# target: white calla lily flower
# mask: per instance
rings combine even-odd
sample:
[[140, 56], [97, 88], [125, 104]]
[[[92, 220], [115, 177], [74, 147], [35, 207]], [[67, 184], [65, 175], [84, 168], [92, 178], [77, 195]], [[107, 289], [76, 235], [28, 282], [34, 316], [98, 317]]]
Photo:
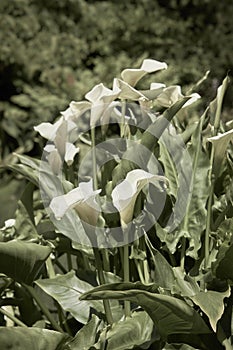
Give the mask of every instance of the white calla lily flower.
[[146, 184], [151, 183], [157, 186], [159, 185], [159, 182], [163, 182], [163, 184], [167, 183], [167, 179], [163, 176], [155, 175], [140, 169], [136, 169], [129, 172], [124, 180], [115, 187], [112, 192], [112, 197], [114, 206], [116, 207], [120, 214], [121, 221], [123, 226], [129, 224], [133, 217], [134, 207], [138, 195], [143, 188]]
[[51, 123], [44, 123], [44, 122], [34, 127], [34, 130], [38, 132], [41, 136], [50, 141], [54, 141], [58, 132], [58, 131], [63, 124], [67, 125], [67, 130], [69, 134], [73, 129], [77, 128], [76, 127], [76, 125], [72, 120], [68, 120], [63, 117], [65, 116], [62, 116], [58, 121], [53, 124]]
[[146, 74], [155, 72], [160, 70], [167, 69], [167, 64], [164, 62], [157, 61], [152, 59], [145, 59], [139, 69], [126, 69], [122, 71], [121, 76], [123, 80], [131, 86], [134, 87], [140, 79], [146, 75]]
[[101, 119], [102, 124], [108, 123], [108, 119], [109, 119], [112, 108], [114, 108], [115, 104], [114, 101], [119, 95], [121, 91], [119, 87], [115, 85], [113, 86], [113, 90], [110, 89], [106, 87], [101, 83], [101, 84], [96, 85], [92, 90], [88, 92], [85, 96], [86, 99], [91, 102], [91, 119], [90, 123], [91, 127], [95, 126], [98, 120]]
[[96, 226], [101, 209], [97, 202], [95, 198], [101, 191], [101, 189], [97, 190], [93, 190], [93, 183], [92, 179], [88, 182], [84, 182], [80, 183], [78, 187], [72, 190], [66, 194], [53, 198], [50, 204], [50, 208], [58, 220], [62, 218], [66, 213], [70, 209], [75, 209], [78, 214], [80, 219], [91, 225]]
[[0, 230], [4, 231], [3, 230], [10, 228], [14, 226], [16, 221], [15, 219], [10, 219], [6, 220], [3, 227], [1, 228], [0, 229]]
[[76, 101], [71, 101], [68, 108], [64, 111], [61, 112], [61, 113], [65, 120], [70, 121], [76, 122], [79, 117], [84, 113], [91, 108], [91, 103], [86, 101], [74, 102]]
[[75, 155], [79, 153], [80, 149], [81, 148], [77, 147], [73, 144], [69, 142], [66, 142], [66, 146], [65, 157], [64, 156], [65, 162], [66, 162], [68, 166], [72, 165], [74, 160]]
[[63, 121], [63, 120], [62, 116], [58, 121], [53, 124], [45, 122], [42, 123], [34, 127], [34, 130], [38, 132], [41, 136], [50, 141], [52, 141], [55, 139], [58, 128], [60, 127]]
[[[168, 108], [179, 100], [186, 96], [182, 95], [181, 88], [179, 85], [175, 85], [173, 86], [172, 86], [165, 88], [157, 98], [156, 101], [162, 106]], [[190, 105], [196, 101], [201, 97], [199, 94], [195, 93], [185, 97], [190, 97], [190, 99], [184, 104], [182, 108], [186, 107], [189, 105]]]
[[79, 152], [79, 148], [70, 142], [70, 136], [72, 131], [76, 129], [76, 125], [72, 119], [66, 119], [67, 115], [61, 117], [55, 124], [47, 123], [43, 123], [33, 128], [38, 132], [45, 138], [49, 140], [54, 142], [54, 145], [48, 145], [43, 149], [50, 154], [46, 157], [54, 174], [58, 174], [60, 171], [62, 166], [62, 162], [64, 159], [69, 167], [73, 162], [75, 155]]
[[221, 168], [222, 163], [225, 156], [225, 155], [229, 142], [233, 141], [233, 129], [230, 130], [222, 134], [220, 134], [216, 136], [208, 138], [207, 140], [212, 143], [212, 145], [214, 149], [214, 161], [213, 168], [215, 173], [217, 174]]
[[190, 97], [190, 99], [181, 107], [184, 108], [192, 104], [197, 101], [197, 100], [201, 98], [201, 96], [197, 93], [193, 93], [187, 97]]
[[58, 151], [55, 146], [51, 144], [52, 145], [46, 145], [44, 149], [48, 154], [46, 157], [47, 160], [52, 171], [55, 175], [58, 175], [60, 173], [62, 166], [62, 161], [61, 156], [60, 156]]
[[137, 90], [130, 85], [126, 82], [120, 79], [116, 78], [114, 78], [113, 82], [113, 86], [119, 88], [121, 91], [119, 95], [120, 98], [122, 99], [126, 99], [134, 101], [136, 101], [140, 99], [145, 99], [147, 100], [146, 96], [141, 92]]
[[[61, 155], [58, 150], [54, 144], [49, 144], [51, 145], [46, 145], [44, 149], [48, 154], [46, 157], [49, 164], [53, 173], [57, 175], [58, 175], [61, 170], [63, 161]], [[74, 160], [75, 155], [80, 151], [79, 147], [75, 147], [72, 143], [66, 141], [65, 146], [65, 150], [64, 159], [68, 166], [72, 165]]]

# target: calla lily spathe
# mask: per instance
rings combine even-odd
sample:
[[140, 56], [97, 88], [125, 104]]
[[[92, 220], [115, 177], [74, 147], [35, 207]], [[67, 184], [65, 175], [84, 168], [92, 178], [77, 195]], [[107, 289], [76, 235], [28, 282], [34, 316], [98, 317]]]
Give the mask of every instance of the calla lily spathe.
[[49, 123], [43, 123], [33, 128], [42, 135], [42, 136], [50, 141], [53, 141], [54, 144], [47, 145], [44, 150], [49, 153], [46, 157], [48, 161], [53, 172], [57, 175], [60, 170], [62, 165], [63, 159], [69, 167], [73, 162], [75, 155], [79, 152], [79, 148], [74, 145], [70, 140], [70, 135], [72, 131], [76, 128], [76, 124], [71, 120], [67, 120], [63, 115], [54, 125]]
[[[63, 162], [60, 154], [55, 145], [51, 144], [50, 145], [46, 145], [44, 149], [48, 154], [46, 157], [50, 166], [51, 169], [54, 174], [58, 175], [62, 167]], [[72, 165], [74, 160], [75, 155], [80, 151], [79, 147], [75, 147], [72, 143], [66, 142], [65, 145], [65, 152], [64, 159], [68, 166]]]
[[[135, 101], [140, 100], [147, 100], [154, 99], [158, 94], [154, 92], [158, 89], [160, 93], [163, 90], [160, 88], [166, 86], [163, 84], [154, 83], [154, 86], [151, 85], [151, 90], [141, 91], [135, 89], [135, 86], [139, 80], [147, 74], [155, 72], [160, 70], [167, 69], [167, 64], [164, 62], [160, 62], [155, 60], [149, 59], [145, 59], [139, 69], [126, 69], [122, 71], [121, 75], [122, 79], [115, 78], [113, 82], [113, 86], [121, 89], [119, 97], [122, 99], [127, 99]], [[154, 90], [153, 92], [152, 94], [152, 90]]]
[[112, 197], [114, 206], [116, 207], [120, 214], [121, 221], [123, 226], [124, 226], [130, 223], [133, 217], [134, 207], [137, 197], [140, 192], [146, 184], [151, 183], [158, 187], [160, 182], [164, 183], [163, 184], [167, 183], [167, 179], [163, 176], [155, 175], [140, 169], [136, 169], [129, 172], [124, 180], [115, 187], [112, 192]]
[[110, 114], [112, 109], [115, 105], [114, 101], [119, 95], [121, 91], [119, 87], [115, 85], [113, 86], [113, 90], [106, 88], [102, 83], [97, 85], [91, 90], [85, 96], [86, 99], [91, 102], [91, 114], [90, 127], [94, 127], [98, 121], [99, 120], [101, 120], [101, 124], [107, 124], [109, 120]]
[[93, 190], [93, 181], [92, 179], [88, 182], [84, 182], [80, 183], [78, 187], [72, 190], [66, 194], [53, 198], [50, 204], [50, 208], [54, 214], [55, 218], [59, 220], [65, 215], [68, 210], [74, 208], [79, 216], [81, 220], [82, 220], [90, 225], [96, 226], [101, 209], [95, 198], [102, 190]]
[[82, 101], [78, 102], [74, 101], [71, 101], [68, 108], [64, 111], [61, 112], [61, 113], [65, 120], [76, 123], [79, 118], [88, 110], [91, 108], [91, 103], [87, 101]]
[[[163, 107], [164, 107], [168, 108], [179, 100], [183, 98], [184, 96], [181, 91], [181, 87], [179, 85], [176, 85], [172, 86], [165, 88], [164, 89], [158, 97], [157, 96], [156, 102]], [[190, 97], [190, 99], [184, 104], [182, 108], [186, 107], [189, 105], [190, 105], [196, 101], [200, 98], [200, 95], [196, 93], [194, 93], [185, 97]]]
[[226, 151], [229, 144], [229, 142], [233, 141], [233, 129], [230, 130], [222, 134], [208, 138], [208, 141], [212, 143], [212, 147], [214, 148], [214, 156], [213, 169], [215, 174], [218, 174], [225, 156]]
[[146, 75], [146, 74], [155, 72], [160, 70], [167, 69], [167, 65], [166, 63], [151, 59], [145, 59], [139, 69], [125, 69], [121, 72], [121, 76], [124, 82], [125, 82], [131, 86], [134, 87], [140, 79]]

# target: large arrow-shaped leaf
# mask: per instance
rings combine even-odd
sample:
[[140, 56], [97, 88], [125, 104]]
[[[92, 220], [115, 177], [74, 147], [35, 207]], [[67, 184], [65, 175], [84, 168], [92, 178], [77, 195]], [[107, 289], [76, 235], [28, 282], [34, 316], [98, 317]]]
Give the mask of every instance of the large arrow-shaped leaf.
[[144, 308], [150, 316], [156, 325], [162, 337], [166, 339], [168, 335], [179, 333], [201, 334], [211, 332], [199, 314], [183, 300], [170, 296], [157, 294], [149, 291], [150, 287], [137, 283], [117, 283], [114, 284], [97, 287], [91, 291], [84, 294], [81, 298], [83, 300], [91, 300], [110, 299], [127, 300], [136, 303]]
[[64, 310], [70, 312], [73, 317], [82, 323], [87, 323], [89, 316], [91, 307], [98, 311], [103, 312], [103, 305], [100, 301], [96, 301], [88, 302], [90, 301], [81, 302], [80, 299], [81, 294], [90, 290], [93, 287], [88, 283], [76, 277], [74, 270], [64, 275], [58, 275], [54, 278], [37, 280], [36, 284], [48, 294], [52, 297], [61, 305]]

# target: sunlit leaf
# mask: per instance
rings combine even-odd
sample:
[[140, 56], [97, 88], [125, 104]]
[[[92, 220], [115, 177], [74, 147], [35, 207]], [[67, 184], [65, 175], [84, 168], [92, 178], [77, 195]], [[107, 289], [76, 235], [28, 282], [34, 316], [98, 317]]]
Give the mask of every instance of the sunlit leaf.
[[230, 245], [226, 244], [222, 244], [220, 248], [218, 253], [217, 258], [213, 265], [213, 270], [217, 277], [221, 279], [229, 279], [233, 282], [233, 244]]
[[49, 330], [37, 328], [7, 327], [0, 327], [0, 340], [1, 348], [5, 350], [5, 349], [26, 350], [24, 349], [37, 350], [53, 350], [62, 349], [65, 343], [68, 338], [67, 334], [64, 334], [57, 332]]
[[137, 304], [143, 307], [145, 311], [149, 314], [158, 329], [159, 333], [166, 339], [169, 334], [181, 333], [185, 334], [186, 333], [195, 334], [210, 333], [209, 329], [198, 313], [184, 301], [180, 299], [171, 296], [158, 294], [150, 292], [150, 287], [145, 287], [139, 283], [118, 283], [120, 284], [105, 285], [95, 288], [91, 291], [83, 295], [81, 299], [88, 300], [114, 299], [123, 300], [128, 300]]
[[[192, 137], [190, 146], [188, 147], [189, 157], [185, 156], [182, 157], [179, 164], [179, 175], [177, 177], [175, 168], [174, 171], [166, 159], [166, 168], [173, 173], [173, 187], [175, 192], [175, 185], [177, 180], [179, 180], [178, 184], [176, 204], [173, 211], [172, 215], [169, 220], [166, 227], [164, 229], [157, 223], [157, 233], [160, 239], [165, 242], [172, 253], [175, 252], [177, 243], [181, 237], [186, 237], [189, 241], [189, 246], [187, 252], [187, 254], [197, 259], [199, 253], [197, 253], [201, 246], [201, 236], [206, 224], [206, 204], [209, 194], [209, 182], [208, 173], [210, 166], [210, 162], [208, 157], [202, 149], [201, 140], [201, 132], [203, 123], [205, 119], [206, 113], [204, 113], [198, 124]], [[167, 159], [167, 153], [163, 158]], [[192, 168], [190, 168], [190, 162], [192, 162]], [[176, 221], [178, 223], [175, 228]]]
[[94, 288], [90, 284], [76, 277], [74, 271], [70, 271], [69, 273], [62, 275], [58, 275], [54, 278], [37, 280], [36, 284], [57, 301], [62, 307], [65, 311], [70, 312], [73, 317], [82, 323], [87, 323], [90, 313], [90, 308], [93, 308], [98, 311], [103, 312], [103, 304], [98, 301], [80, 301], [80, 297], [83, 293], [88, 291]]
[[90, 321], [84, 325], [81, 329], [70, 342], [67, 343], [67, 350], [82, 350], [89, 350], [96, 342], [97, 335], [98, 331], [101, 321], [97, 316], [93, 314]]
[[197, 294], [191, 297], [191, 298], [195, 304], [199, 306], [204, 313], [208, 316], [210, 323], [214, 331], [216, 332], [218, 319], [219, 320], [220, 319], [224, 311], [224, 298], [229, 297], [230, 295], [230, 289], [229, 289], [225, 292], [209, 291], [209, 290], [205, 292], [201, 291]]
[[152, 337], [153, 327], [154, 327], [153, 322], [147, 313], [143, 311], [140, 311], [132, 313], [131, 317], [128, 317], [125, 319], [113, 324], [113, 325], [102, 337], [100, 334], [100, 339], [95, 346], [100, 349], [105, 347], [106, 350], [119, 350], [132, 349], [136, 346], [139, 346], [143, 344], [148, 342], [148, 346], [142, 348], [148, 348], [150, 341]]

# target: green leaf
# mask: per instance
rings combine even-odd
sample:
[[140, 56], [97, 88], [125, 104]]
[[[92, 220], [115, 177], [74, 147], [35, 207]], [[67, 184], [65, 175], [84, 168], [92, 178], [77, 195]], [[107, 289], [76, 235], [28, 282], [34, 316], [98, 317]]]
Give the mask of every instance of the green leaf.
[[32, 223], [35, 224], [33, 202], [33, 195], [35, 187], [33, 183], [28, 183], [21, 197], [21, 200], [30, 218]]
[[1, 349], [6, 349], [23, 350], [27, 349], [34, 350], [55, 350], [62, 349], [64, 344], [68, 337], [68, 335], [57, 332], [44, 329], [37, 328], [5, 327], [0, 327], [0, 339]]
[[170, 344], [166, 344], [165, 347], [164, 346], [162, 350], [197, 350], [197, 348], [195, 348], [189, 345], [185, 344], [175, 344], [177, 345]]
[[[186, 237], [189, 241], [189, 246], [186, 254], [196, 259], [198, 258], [198, 251], [201, 246], [201, 236], [206, 224], [206, 204], [209, 194], [209, 181], [208, 174], [210, 163], [208, 156], [202, 151], [201, 140], [201, 133], [206, 114], [206, 111], [201, 118], [192, 137], [191, 144], [188, 149], [190, 155], [192, 160], [192, 169], [188, 168], [190, 161], [186, 156], [181, 161], [181, 170], [179, 176], [179, 187], [177, 193], [177, 202], [173, 210], [173, 214], [169, 220], [166, 228], [164, 229], [157, 224], [157, 233], [160, 239], [166, 243], [171, 253], [175, 252], [177, 243], [181, 237]], [[170, 224], [179, 220], [182, 213], [183, 219], [179, 226], [172, 232]], [[186, 196], [188, 192], [188, 202]]]
[[145, 235], [146, 239], [146, 244], [151, 254], [154, 265], [154, 280], [155, 284], [162, 288], [172, 290], [173, 286], [175, 282], [175, 276], [172, 268], [168, 262], [165, 258], [158, 250], [154, 248], [149, 239], [147, 235]]
[[217, 323], [218, 321], [221, 317], [224, 311], [224, 298], [229, 297], [230, 295], [230, 288], [228, 288], [228, 290], [224, 292], [208, 291], [204, 292], [202, 291], [195, 295], [191, 297], [192, 301], [201, 308], [201, 309], [208, 317], [211, 325], [215, 333], [217, 329]]
[[216, 276], [217, 277], [221, 279], [229, 279], [233, 282], [233, 245], [232, 243], [229, 247], [227, 244], [222, 244], [220, 248], [218, 253], [216, 263], [215, 261], [212, 267], [214, 272]]
[[128, 300], [142, 306], [146, 312], [150, 315], [162, 337], [166, 339], [168, 335], [172, 334], [181, 333], [185, 334], [186, 333], [195, 334], [210, 333], [209, 329], [198, 313], [183, 300], [167, 295], [162, 295], [150, 292], [150, 287], [146, 287], [139, 283], [116, 283], [118, 284], [105, 285], [95, 288], [91, 291], [84, 294], [80, 299], [87, 300], [92, 300], [109, 299]]
[[75, 271], [70, 271], [69, 273], [62, 275], [58, 275], [54, 278], [50, 279], [41, 279], [36, 281], [36, 283], [41, 289], [52, 297], [61, 305], [64, 310], [69, 312], [75, 319], [84, 324], [88, 321], [90, 312], [90, 308], [94, 308], [96, 310], [100, 312], [104, 311], [102, 302], [96, 301], [91, 301], [93, 302], [85, 301], [80, 301], [80, 296], [85, 292], [90, 290], [94, 287], [86, 282], [81, 280], [75, 276]]
[[42, 246], [38, 244], [25, 242], [15, 240], [7, 242], [3, 243], [0, 243], [0, 271], [18, 282], [22, 282], [26, 284], [31, 284], [37, 276], [43, 264], [50, 254], [52, 249], [46, 246]]
[[8, 165], [5, 167], [12, 171], [18, 174], [22, 175], [27, 179], [33, 183], [34, 185], [38, 186], [39, 181], [38, 177], [38, 173], [37, 171], [26, 166], [22, 164], [11, 164], [13, 165]]
[[198, 284], [195, 280], [195, 279], [188, 275], [186, 275], [180, 267], [174, 267], [173, 270], [174, 274], [176, 278], [173, 288], [172, 292], [174, 293], [172, 294], [178, 294], [184, 297], [187, 297], [192, 296], [197, 293], [199, 293], [200, 289]]
[[24, 205], [20, 200], [18, 203], [18, 209], [16, 212], [16, 216], [15, 227], [18, 235], [17, 236], [18, 239], [23, 240], [37, 239], [38, 238], [38, 234], [36, 229], [32, 222], [26, 209]]
[[215, 131], [217, 131], [219, 127], [221, 114], [222, 106], [224, 97], [228, 86], [230, 82], [230, 79], [227, 75], [223, 81], [222, 85], [219, 86], [217, 91], [217, 95], [215, 99], [210, 103], [210, 108], [211, 116], [214, 122], [214, 127]]
[[157, 144], [159, 139], [169, 124], [169, 123], [182, 107], [190, 98], [191, 97], [183, 97], [185, 98], [181, 99], [174, 104], [164, 112], [162, 116], [158, 117], [155, 122], [150, 125], [147, 130], [143, 133], [142, 137], [141, 144], [148, 148], [151, 152]]
[[98, 331], [101, 321], [96, 315], [92, 315], [92, 317], [90, 321], [82, 327], [71, 341], [67, 343], [67, 349], [72, 350], [89, 350], [96, 342], [97, 335]]
[[100, 339], [95, 345], [97, 349], [115, 350], [119, 350], [132, 349], [136, 346], [139, 346], [145, 343], [150, 342], [154, 326], [152, 321], [148, 314], [144, 311], [137, 312], [133, 312], [131, 316], [125, 319], [113, 324], [111, 328], [105, 333], [100, 335]]
[[[180, 151], [180, 146], [179, 142], [181, 138], [177, 136], [174, 128], [171, 124], [169, 127], [169, 134], [165, 139], [166, 144], [165, 142], [164, 144], [163, 138], [159, 140], [160, 151], [160, 155], [159, 159], [162, 163], [164, 167], [164, 174], [169, 180], [169, 185], [167, 191], [168, 193], [172, 195], [176, 198], [177, 194], [178, 187], [179, 181], [178, 174], [174, 160], [171, 155], [169, 151], [173, 150], [178, 148], [177, 155], [183, 155]], [[177, 158], [176, 156], [176, 160], [179, 161]]]
[[[113, 187], [126, 177], [127, 173], [139, 167], [146, 170], [146, 166], [149, 161], [151, 156], [151, 152], [153, 152], [154, 148], [157, 144], [159, 139], [167, 127], [169, 123], [175, 115], [190, 98], [183, 98], [177, 102], [172, 106], [164, 112], [163, 116], [158, 117], [155, 122], [150, 125], [145, 131], [142, 136], [141, 140], [141, 144], [137, 146], [135, 144], [127, 150], [123, 155], [120, 163], [114, 168], [112, 175], [112, 183]], [[146, 153], [142, 146], [146, 147], [150, 151]]]

